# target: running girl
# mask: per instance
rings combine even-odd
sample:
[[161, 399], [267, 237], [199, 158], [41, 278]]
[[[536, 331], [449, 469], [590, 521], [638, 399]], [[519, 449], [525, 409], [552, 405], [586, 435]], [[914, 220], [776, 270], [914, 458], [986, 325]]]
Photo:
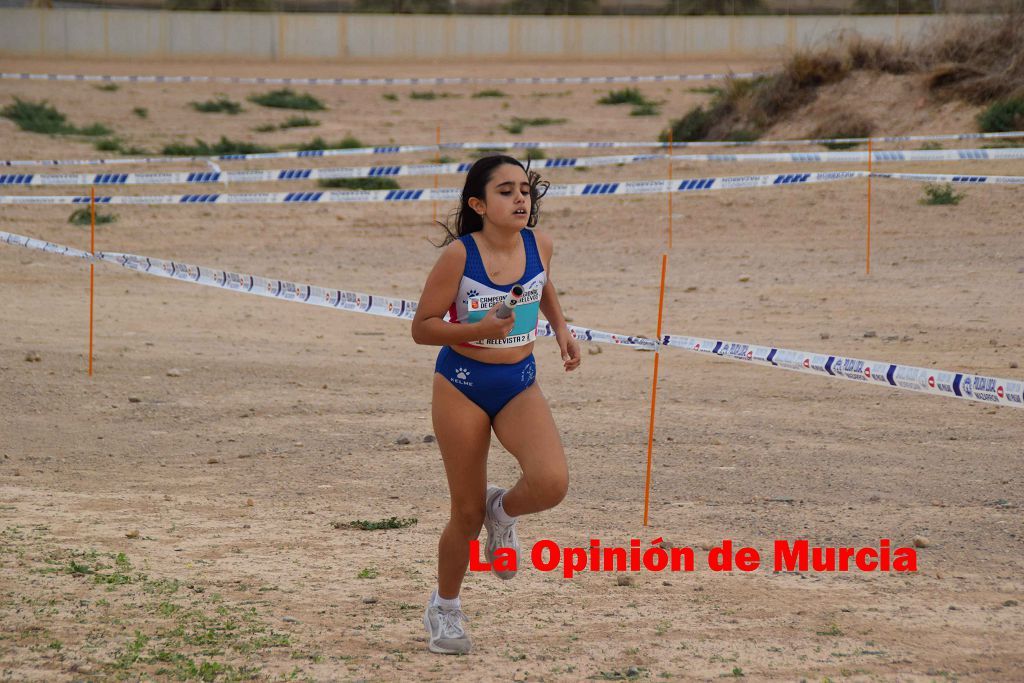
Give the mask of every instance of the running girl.
[[[562, 444], [546, 400], [537, 383], [533, 350], [539, 311], [554, 329], [566, 372], [578, 368], [581, 358], [578, 344], [568, 330], [550, 275], [552, 238], [533, 231], [547, 184], [513, 157], [498, 155], [480, 158], [468, 172], [457, 212], [443, 251], [424, 286], [411, 330], [415, 343], [441, 346], [433, 379], [432, 418], [451, 493], [451, 517], [439, 540], [438, 583], [423, 614], [430, 651], [445, 654], [468, 654], [472, 644], [464, 628], [459, 593], [469, 560], [469, 545], [487, 525], [486, 556], [492, 562], [497, 548], [519, 549], [516, 527], [517, 517], [553, 508], [565, 497], [569, 473]], [[523, 474], [509, 490], [487, 484], [486, 464], [492, 428], [499, 441], [518, 461]], [[497, 307], [516, 283], [525, 290], [509, 319], [496, 317]], [[494, 571], [502, 579], [511, 579], [515, 571]]]

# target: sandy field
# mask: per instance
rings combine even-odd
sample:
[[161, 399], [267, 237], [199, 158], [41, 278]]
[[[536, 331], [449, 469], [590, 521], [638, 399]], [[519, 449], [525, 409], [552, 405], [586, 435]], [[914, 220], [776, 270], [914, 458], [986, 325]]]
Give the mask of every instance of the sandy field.
[[[661, 353], [649, 526], [642, 526], [653, 353], [591, 344], [577, 373], [564, 374], [552, 340], [537, 342], [539, 378], [563, 437], [572, 471], [569, 496], [557, 509], [520, 520], [523, 548], [548, 538], [563, 546], [626, 546], [659, 538], [696, 554], [695, 572], [583, 572], [572, 578], [526, 566], [511, 583], [481, 573], [469, 576], [462, 595], [476, 649], [462, 658], [428, 653], [421, 614], [435, 578], [436, 542], [447, 517], [447, 489], [429, 418], [431, 370], [438, 349], [414, 345], [405, 322], [257, 298], [145, 276], [102, 264], [96, 267], [95, 375], [87, 377], [89, 269], [76, 261], [4, 245], [0, 261], [0, 681], [176, 680], [457, 681], [691, 680], [884, 681], [1019, 680], [1024, 676], [1024, 544], [1020, 411], [792, 373], [668, 349]], [[1024, 377], [1024, 251], [1021, 189], [971, 186], [958, 206], [926, 206], [918, 184], [876, 180], [873, 187], [872, 274], [864, 275], [866, 182], [676, 195], [665, 304], [664, 331], [1015, 378]], [[106, 92], [90, 84], [2, 82], [0, 102], [47, 99], [78, 125], [103, 122], [127, 143], [154, 151], [174, 140], [232, 138], [281, 145], [351, 134], [368, 143], [432, 144], [438, 125], [444, 140], [652, 140], [670, 119], [710, 97], [694, 84], [642, 85], [645, 96], [664, 102], [659, 116], [631, 117], [628, 108], [597, 105], [607, 86], [497, 86], [507, 98], [473, 98], [484, 86], [434, 87], [435, 100], [411, 100], [411, 88], [309, 88], [328, 105], [317, 127], [258, 134], [254, 129], [301, 112], [265, 109], [244, 100], [262, 88], [209, 85], [128, 85]], [[133, 253], [414, 300], [437, 254], [430, 203], [283, 206], [109, 207], [117, 221], [97, 228], [97, 249]], [[552, 275], [571, 323], [628, 334], [655, 334], [661, 254], [666, 251], [667, 199], [651, 196], [546, 200], [539, 225], [556, 241]], [[733, 63], [363, 65], [348, 71], [322, 65], [168, 64], [6, 60], [2, 71], [275, 75], [572, 75], [742, 71], [765, 64]], [[880, 134], [973, 131], [975, 110], [963, 105], [934, 106], [915, 81], [860, 78], [835, 87], [776, 135], [805, 136], [827, 110], [856, 105], [876, 117]], [[774, 572], [774, 541], [804, 539], [821, 547], [911, 546], [919, 542], [917, 572]], [[88, 229], [69, 223], [70, 206], [2, 207], [0, 229], [88, 249]], [[104, 157], [86, 141], [26, 133], [0, 118], [0, 159]], [[864, 168], [852, 165], [676, 164], [675, 178]], [[666, 163], [548, 172], [555, 183], [666, 177]], [[708, 550], [726, 539], [759, 550], [765, 562], [756, 572], [712, 572]], [[886, 165], [891, 170], [1024, 174], [1022, 162]], [[510, 486], [518, 473], [513, 458], [495, 443], [490, 458], [490, 481]], [[244, 103], [238, 116], [197, 113], [188, 104], [221, 94]], [[514, 116], [568, 119], [513, 136], [498, 128]], [[313, 189], [307, 182], [230, 186], [231, 192]], [[309, 167], [306, 159], [225, 165], [225, 169]], [[363, 531], [350, 522], [416, 519], [401, 529]], [[124, 194], [180, 194], [178, 185], [118, 188]], [[4, 194], [80, 194], [70, 188], [1, 189]], [[367, 165], [381, 156], [316, 161], [320, 166]], [[403, 187], [433, 187], [432, 177], [400, 178]], [[429, 154], [386, 157], [395, 163], [431, 161]]]

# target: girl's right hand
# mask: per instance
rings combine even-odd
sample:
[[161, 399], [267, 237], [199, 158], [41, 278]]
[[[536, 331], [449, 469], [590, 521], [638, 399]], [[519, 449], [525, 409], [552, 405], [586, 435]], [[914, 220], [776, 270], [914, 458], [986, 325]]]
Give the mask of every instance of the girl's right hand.
[[515, 321], [515, 313], [514, 308], [509, 318], [497, 318], [496, 314], [500, 304], [492, 307], [487, 313], [485, 317], [476, 324], [480, 333], [479, 339], [504, 339], [513, 328]]

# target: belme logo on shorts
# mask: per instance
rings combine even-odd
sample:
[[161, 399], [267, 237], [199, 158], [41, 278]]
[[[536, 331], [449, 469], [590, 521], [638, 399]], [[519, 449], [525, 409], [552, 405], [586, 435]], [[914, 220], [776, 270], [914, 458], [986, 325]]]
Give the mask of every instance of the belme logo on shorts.
[[935, 389], [936, 383], [934, 376], [929, 376], [928, 381], [928, 386]]
[[803, 361], [803, 367], [806, 368], [810, 368], [810, 359], [806, 358]]
[[466, 386], [473, 386], [473, 382], [468, 381], [468, 377], [471, 373], [468, 369], [461, 367], [455, 369], [455, 375], [450, 381], [454, 384]]

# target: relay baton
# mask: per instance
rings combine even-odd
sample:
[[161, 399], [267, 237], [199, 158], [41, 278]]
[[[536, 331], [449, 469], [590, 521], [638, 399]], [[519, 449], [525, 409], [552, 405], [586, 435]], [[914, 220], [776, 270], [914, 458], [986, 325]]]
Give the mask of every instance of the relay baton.
[[517, 284], [513, 286], [504, 301], [500, 304], [496, 313], [496, 317], [500, 319], [504, 319], [511, 316], [513, 308], [524, 293], [523, 287]]

